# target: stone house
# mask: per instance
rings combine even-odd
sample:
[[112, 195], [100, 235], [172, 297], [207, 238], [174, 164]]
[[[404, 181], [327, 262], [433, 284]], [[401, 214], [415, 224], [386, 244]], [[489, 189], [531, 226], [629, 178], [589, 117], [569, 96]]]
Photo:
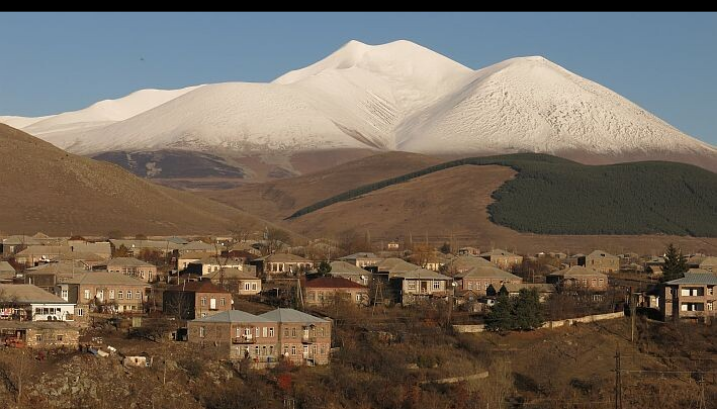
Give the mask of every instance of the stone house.
[[346, 279], [358, 284], [365, 286], [369, 285], [371, 274], [369, 271], [348, 262], [342, 261], [334, 261], [330, 263], [331, 269], [329, 274], [333, 277], [342, 278]]
[[245, 296], [259, 294], [262, 290], [262, 280], [256, 276], [255, 270], [255, 266], [245, 265], [243, 271], [232, 268], [225, 268], [210, 273], [202, 278], [210, 281], [214, 284], [226, 289], [233, 293]]
[[96, 272], [81, 274], [64, 282], [56, 284], [55, 293], [65, 300], [76, 304], [76, 316], [83, 317], [85, 313], [97, 309], [106, 309], [112, 311], [134, 313], [144, 313], [144, 304], [147, 300], [147, 293], [150, 288], [148, 284], [137, 279], [120, 273]]
[[566, 289], [573, 288], [600, 292], [607, 291], [608, 287], [608, 278], [606, 274], [597, 270], [593, 270], [582, 266], [574, 266], [554, 272], [546, 276], [546, 283], [556, 285]]
[[717, 279], [716, 273], [686, 273], [683, 278], [669, 281], [664, 284], [660, 294], [660, 309], [661, 315], [665, 320], [674, 319], [683, 319], [706, 320], [717, 317], [717, 291], [716, 287]]
[[500, 268], [506, 270], [512, 268], [514, 265], [521, 264], [523, 260], [523, 257], [519, 255], [503, 250], [497, 249], [493, 249], [493, 250], [480, 254], [480, 258], [481, 257], [491, 262]]
[[488, 295], [488, 287], [492, 287], [499, 290], [504, 284], [521, 284], [523, 279], [499, 268], [494, 265], [475, 266], [474, 267], [461, 273], [456, 274], [454, 278], [458, 284], [458, 290], [474, 291], [482, 295]]
[[168, 287], [163, 293], [163, 310], [165, 314], [177, 316], [181, 319], [188, 320], [206, 317], [224, 311], [228, 311], [232, 309], [232, 296], [230, 292], [206, 280], [201, 281], [187, 282], [176, 286]]
[[304, 288], [304, 301], [309, 306], [321, 306], [333, 303], [337, 297], [356, 305], [368, 305], [369, 301], [368, 288], [365, 286], [343, 278], [331, 277], [320, 277], [315, 279], [306, 281]]
[[22, 347], [28, 347], [34, 349], [54, 349], [58, 348], [77, 349], [79, 346], [79, 327], [66, 322], [56, 321], [14, 321], [0, 320], [0, 345]]
[[591, 270], [608, 274], [615, 273], [620, 270], [620, 257], [613, 255], [601, 250], [596, 250], [585, 256], [585, 267]]
[[358, 267], [363, 268], [371, 266], [376, 266], [384, 259], [381, 257], [379, 257], [373, 253], [367, 252], [360, 252], [341, 257], [338, 260], [352, 264]]
[[294, 274], [302, 270], [306, 271], [313, 268], [313, 263], [312, 261], [296, 255], [288, 253], [279, 253], [266, 256], [254, 260], [250, 263], [257, 266], [258, 270], [261, 271], [267, 275]]
[[120, 257], [111, 259], [107, 263], [107, 271], [113, 273], [119, 273], [136, 278], [147, 283], [154, 282], [157, 276], [157, 268], [155, 265], [130, 257]]

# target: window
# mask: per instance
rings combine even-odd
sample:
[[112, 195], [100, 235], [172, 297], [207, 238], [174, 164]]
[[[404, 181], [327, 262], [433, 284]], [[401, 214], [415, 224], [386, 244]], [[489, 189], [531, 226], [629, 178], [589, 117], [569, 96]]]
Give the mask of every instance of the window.
[[257, 290], [257, 283], [252, 283], [252, 290], [255, 291]]
[[598, 282], [601, 286], [604, 282], [604, 279], [603, 278], [599, 278], [598, 281]]
[[284, 337], [287, 337], [285, 338], [289, 337], [289, 330], [288, 328], [284, 328]]
[[201, 297], [201, 306], [206, 306], [207, 302], [207, 301], [206, 297]]
[[260, 327], [255, 327], [255, 336], [257, 339], [260, 335]]
[[292, 328], [291, 333], [292, 331], [292, 335], [291, 335], [294, 339], [296, 336], [296, 329], [294, 328]]
[[84, 290], [84, 298], [87, 300], [91, 299], [90, 298], [90, 290], [86, 290], [88, 289]]
[[356, 293], [356, 300], [357, 302], [361, 302], [362, 300], [362, 294], [360, 293]]
[[221, 298], [220, 301], [220, 305], [224, 307], [226, 304], [225, 298]]
[[77, 315], [81, 317], [84, 315], [84, 312], [82, 308], [78, 308], [80, 309], [77, 309]]
[[288, 353], [288, 346], [286, 345], [283, 346], [284, 351], [284, 355], [287, 355]]
[[250, 291], [250, 285], [249, 283], [245, 283], [245, 289], [246, 291]]
[[440, 281], [433, 281], [433, 289], [436, 290], [440, 290], [441, 286], [440, 283], [441, 285]]
[[62, 298], [66, 300], [67, 300], [69, 295], [68, 294], [68, 290], [64, 289], [62, 291]]
[[263, 327], [262, 331], [262, 335], [263, 337], [267, 337], [268, 335], [268, 330], [267, 332], [268, 328], [267, 327]]
[[307, 297], [309, 301], [314, 301], [315, 299], [315, 293], [313, 290], [312, 292], [308, 292], [308, 293]]
[[136, 291], [135, 299], [137, 300], [141, 300], [142, 299], [142, 295], [140, 290]]
[[39, 335], [36, 335], [36, 341], [38, 342], [42, 342], [43, 340], [43, 338], [41, 334], [37, 334]]
[[270, 327], [269, 330], [269, 335], [270, 337], [274, 337], [274, 327]]
[[320, 337], [324, 337], [324, 327], [320, 327], [318, 331], [319, 331], [319, 335]]
[[121, 300], [124, 298], [124, 295], [122, 290], [118, 290], [118, 299]]
[[249, 328], [244, 328], [243, 332], [243, 336], [247, 339], [251, 339], [251, 329]]
[[707, 305], [707, 310], [709, 311], [713, 311], [714, 307], [713, 302], [708, 302]]
[[416, 288], [416, 282], [411, 280], [408, 280], [407, 283], [407, 289], [410, 290], [415, 290]]
[[292, 355], [296, 355], [296, 347], [297, 346], [293, 345], [291, 347], [291, 353]]
[[204, 338], [206, 334], [206, 332], [205, 327], [199, 327], [199, 337]]
[[235, 337], [238, 338], [241, 336], [241, 328], [237, 327], [236, 326]]
[[110, 300], [114, 300], [115, 298], [115, 290], [109, 290], [109, 298]]
[[57, 341], [63, 341], [63, 335], [57, 335], [56, 338]]
[[710, 295], [714, 295], [714, 287], [710, 286], [708, 288], [708, 294]]

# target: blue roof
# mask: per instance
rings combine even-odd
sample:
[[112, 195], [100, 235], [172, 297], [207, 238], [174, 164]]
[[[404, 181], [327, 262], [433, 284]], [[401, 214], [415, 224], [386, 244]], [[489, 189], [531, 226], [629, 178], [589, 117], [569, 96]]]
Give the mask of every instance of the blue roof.
[[218, 313], [205, 317], [193, 320], [193, 322], [208, 322], [231, 323], [245, 323], [268, 322], [273, 322], [273, 320], [259, 316], [254, 315], [243, 311], [235, 310], [231, 310]]
[[325, 323], [330, 321], [328, 320], [313, 316], [294, 309], [280, 308], [263, 314], [258, 317], [264, 317], [271, 321], [280, 322], [284, 322], [305, 323], [312, 322]]

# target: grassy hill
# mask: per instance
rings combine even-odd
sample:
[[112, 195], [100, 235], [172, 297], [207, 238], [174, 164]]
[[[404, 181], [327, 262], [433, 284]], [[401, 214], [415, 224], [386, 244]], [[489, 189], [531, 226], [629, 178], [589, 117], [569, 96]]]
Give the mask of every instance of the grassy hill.
[[690, 165], [671, 162], [642, 162], [597, 166], [589, 166], [544, 154], [516, 154], [497, 156], [459, 159], [352, 189], [300, 209], [291, 215], [289, 219], [296, 219], [336, 203], [358, 198], [369, 193], [441, 171], [465, 165], [498, 165], [512, 167], [517, 173], [516, 177], [507, 181], [493, 193], [494, 202], [488, 206], [491, 221], [518, 231], [543, 234], [586, 235], [623, 235], [660, 234], [716, 237], [716, 174]]
[[19, 130], [0, 124], [0, 230], [7, 233], [26, 233], [40, 231], [50, 234], [105, 234], [112, 230], [119, 230], [128, 234], [205, 234], [226, 232], [240, 221], [250, 228], [261, 228], [269, 223], [239, 210], [192, 194], [163, 187], [137, 177], [115, 165], [67, 153], [52, 145]]

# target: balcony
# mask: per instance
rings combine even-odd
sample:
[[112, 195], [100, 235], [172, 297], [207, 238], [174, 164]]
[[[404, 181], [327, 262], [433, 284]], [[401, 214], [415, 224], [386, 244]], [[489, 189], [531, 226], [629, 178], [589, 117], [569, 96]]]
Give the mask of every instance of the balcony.
[[232, 339], [232, 343], [235, 344], [253, 344], [256, 342], [254, 337], [250, 336], [251, 337], [240, 336], [242, 337], [235, 337]]
[[312, 336], [303, 336], [301, 342], [304, 344], [311, 344], [317, 342], [317, 341], [316, 337]]

